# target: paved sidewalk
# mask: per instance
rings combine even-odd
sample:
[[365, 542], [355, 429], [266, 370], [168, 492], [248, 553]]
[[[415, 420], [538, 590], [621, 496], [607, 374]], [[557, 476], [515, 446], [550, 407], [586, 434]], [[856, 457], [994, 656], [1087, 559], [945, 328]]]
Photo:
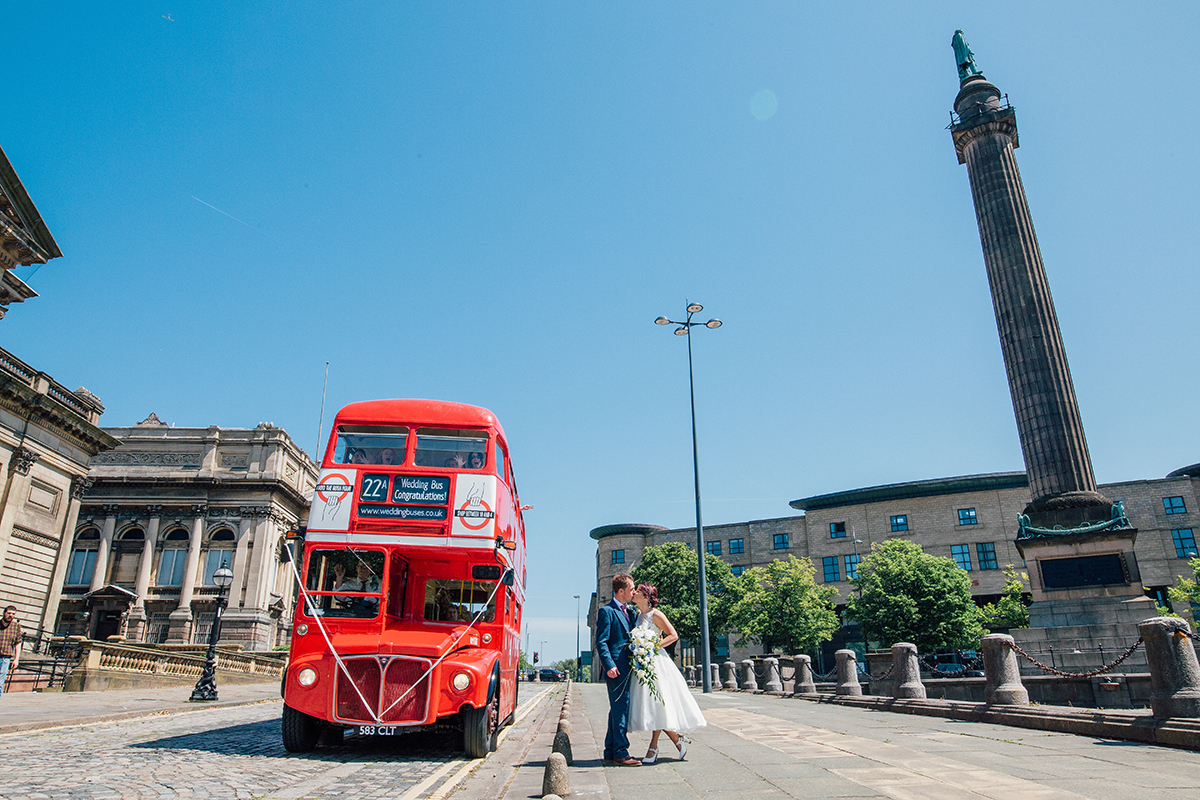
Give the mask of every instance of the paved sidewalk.
[[20, 692], [0, 695], [0, 734], [69, 725], [86, 724], [152, 715], [206, 710], [281, 700], [277, 678], [267, 683], [218, 685], [219, 700], [211, 703], [189, 703], [192, 687], [176, 687], [160, 689], [135, 689], [94, 692]]
[[[1026, 797], [1040, 800], [1194, 798], [1200, 789], [1200, 753], [1130, 742], [833, 705], [781, 697], [728, 692], [697, 695], [710, 725], [693, 732], [687, 760], [680, 763], [670, 742], [662, 741], [664, 759], [655, 765], [632, 768], [604, 768], [577, 761], [571, 777], [600, 769], [613, 800], [722, 800], [849, 797], [1019, 800]], [[576, 709], [587, 713], [594, 740], [603, 740], [608, 702], [603, 685], [577, 685]], [[644, 756], [648, 733], [631, 733], [631, 755]]]

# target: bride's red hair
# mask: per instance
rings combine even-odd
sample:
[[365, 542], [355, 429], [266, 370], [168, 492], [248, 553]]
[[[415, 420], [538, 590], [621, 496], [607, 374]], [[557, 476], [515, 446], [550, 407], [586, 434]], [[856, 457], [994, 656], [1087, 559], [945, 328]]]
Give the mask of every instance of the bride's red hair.
[[658, 593], [655, 587], [647, 583], [643, 583], [636, 586], [636, 591], [644, 595], [648, 600], [649, 604], [652, 609], [657, 607], [658, 603]]

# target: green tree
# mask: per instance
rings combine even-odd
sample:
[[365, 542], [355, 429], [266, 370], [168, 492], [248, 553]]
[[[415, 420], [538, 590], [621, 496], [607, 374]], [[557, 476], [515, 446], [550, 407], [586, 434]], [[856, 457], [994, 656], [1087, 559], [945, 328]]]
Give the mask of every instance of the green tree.
[[818, 586], [814, 579], [815, 570], [810, 559], [789, 555], [787, 559], [777, 559], [764, 566], [751, 568], [741, 576], [742, 592], [733, 609], [732, 622], [741, 634], [761, 644], [767, 653], [774, 645], [781, 645], [791, 652], [810, 649], [832, 638], [840, 624], [834, 605], [837, 589], [831, 586]]
[[901, 539], [894, 539], [881, 544], [872, 544], [871, 553], [860, 562], [857, 579], [853, 581], [858, 591], [850, 595], [847, 602], [847, 613], [859, 621], [868, 639], [878, 641], [885, 647], [903, 640], [915, 644], [920, 652], [931, 653], [943, 648], [976, 646], [984, 632], [972, 597], [970, 577], [952, 559], [926, 554], [917, 544]]
[[1188, 608], [1193, 610], [1193, 618], [1195, 618], [1194, 610], [1200, 603], [1200, 559], [1190, 559], [1189, 564], [1193, 571], [1193, 578], [1178, 577], [1176, 585], [1168, 588], [1169, 601], [1189, 604]]
[[[636, 584], [649, 583], [658, 589], [659, 607], [673, 624], [682, 641], [699, 642], [700, 628], [698, 571], [699, 563], [695, 553], [683, 543], [669, 543], [664, 545], [647, 547], [644, 551], [641, 562], [631, 571]], [[732, 630], [731, 616], [733, 607], [740, 596], [741, 582], [732, 575], [729, 565], [720, 559], [706, 553], [705, 566], [708, 588], [708, 606], [710, 649], [715, 648], [716, 639]]]
[[1007, 564], [1004, 569], [1005, 582], [999, 603], [989, 603], [979, 609], [982, 625], [991, 630], [1002, 628], [1010, 629], [1017, 628], [1025, 628], [1029, 626], [1029, 612], [1023, 595], [1028, 577], [1026, 573], [1017, 573], [1013, 564]]

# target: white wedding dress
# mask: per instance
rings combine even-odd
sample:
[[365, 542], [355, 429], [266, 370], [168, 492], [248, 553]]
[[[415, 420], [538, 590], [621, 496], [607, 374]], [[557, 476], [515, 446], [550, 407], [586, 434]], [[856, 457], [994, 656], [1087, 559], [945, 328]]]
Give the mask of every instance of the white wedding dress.
[[[655, 656], [653, 663], [657, 677], [657, 687], [663, 702], [652, 696], [648, 688], [639, 678], [636, 671], [631, 671], [630, 700], [627, 730], [632, 731], [667, 730], [677, 732], [683, 732], [706, 726], [706, 721], [682, 674], [667, 654], [660, 649]], [[636, 628], [649, 628], [662, 633], [649, 614], [640, 614], [636, 624]]]

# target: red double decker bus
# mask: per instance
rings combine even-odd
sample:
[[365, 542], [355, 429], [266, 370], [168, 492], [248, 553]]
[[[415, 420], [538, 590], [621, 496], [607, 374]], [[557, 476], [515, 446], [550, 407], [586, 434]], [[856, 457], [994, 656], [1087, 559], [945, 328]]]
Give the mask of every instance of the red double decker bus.
[[290, 659], [284, 679], [283, 742], [290, 752], [312, 751], [323, 732], [339, 738], [348, 728], [362, 735], [393, 735], [437, 724], [461, 727], [466, 753], [477, 758], [495, 749], [498, 729], [512, 719], [517, 703], [520, 623], [525, 581], [525, 532], [504, 429], [489, 410], [464, 404], [423, 400], [382, 400], [350, 404], [338, 412], [324, 458], [301, 552], [291, 556], [302, 591], [295, 613]]

